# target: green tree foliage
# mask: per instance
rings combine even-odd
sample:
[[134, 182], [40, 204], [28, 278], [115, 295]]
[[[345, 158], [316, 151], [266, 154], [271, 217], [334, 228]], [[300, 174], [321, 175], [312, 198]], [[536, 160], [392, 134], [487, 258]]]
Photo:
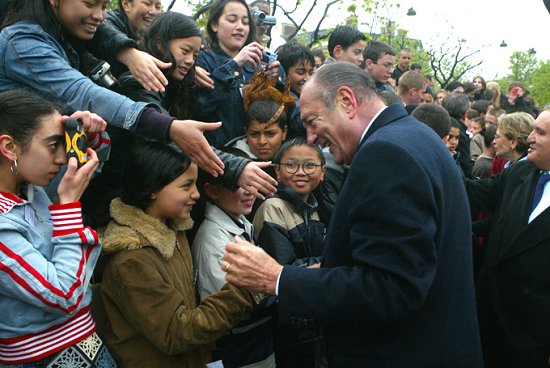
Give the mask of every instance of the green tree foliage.
[[547, 87], [550, 83], [550, 61], [547, 60], [546, 62], [541, 62], [538, 64], [538, 68], [535, 69], [530, 77], [530, 86], [529, 90], [534, 99], [538, 104], [541, 108], [545, 106], [550, 103], [550, 89]]
[[522, 82], [523, 84], [527, 86], [531, 81], [532, 76], [537, 68], [537, 63], [536, 54], [533, 49], [526, 51], [514, 51], [510, 57], [509, 61], [511, 74], [507, 78], [509, 82], [518, 81]]
[[118, 8], [118, 0], [110, 0], [107, 4], [107, 9], [110, 10], [117, 10]]

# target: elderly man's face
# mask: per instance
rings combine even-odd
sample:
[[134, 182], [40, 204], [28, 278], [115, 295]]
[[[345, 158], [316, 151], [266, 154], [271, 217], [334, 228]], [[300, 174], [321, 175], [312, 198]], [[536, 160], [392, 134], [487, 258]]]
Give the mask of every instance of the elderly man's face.
[[550, 170], [550, 111], [543, 111], [537, 118], [535, 121], [533, 130], [528, 137], [529, 148], [528, 151], [528, 160], [541, 170]]
[[318, 97], [318, 92], [315, 83], [307, 82], [302, 90], [300, 101], [300, 105], [301, 119], [307, 132], [307, 139], [309, 144], [318, 144], [322, 147], [329, 146], [335, 162], [339, 164], [350, 164], [359, 144], [360, 136], [357, 132], [341, 104], [335, 101], [335, 106], [333, 111], [329, 111], [326, 105]]

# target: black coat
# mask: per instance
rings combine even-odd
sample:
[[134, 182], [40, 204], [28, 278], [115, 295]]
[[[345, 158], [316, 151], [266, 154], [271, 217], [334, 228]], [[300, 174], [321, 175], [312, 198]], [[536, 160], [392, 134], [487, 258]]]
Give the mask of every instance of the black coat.
[[465, 182], [473, 211], [494, 211], [494, 218], [484, 260], [477, 281], [477, 290], [480, 325], [487, 367], [547, 367], [550, 354], [550, 207], [528, 224], [530, 205], [539, 170], [528, 161], [520, 161], [498, 175], [488, 179]]
[[279, 312], [282, 319], [306, 322], [317, 321], [325, 326], [329, 364], [333, 367], [482, 367], [482, 361], [474, 296], [470, 213], [465, 192], [458, 171], [441, 139], [429, 128], [408, 115], [401, 105], [395, 104], [386, 108], [371, 125], [352, 161], [327, 232], [323, 267], [318, 270], [284, 266], [279, 283]]

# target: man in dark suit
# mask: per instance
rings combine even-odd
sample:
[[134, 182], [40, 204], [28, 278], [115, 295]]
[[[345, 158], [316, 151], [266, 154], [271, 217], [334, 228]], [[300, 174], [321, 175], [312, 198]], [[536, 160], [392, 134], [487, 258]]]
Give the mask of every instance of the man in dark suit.
[[[528, 137], [529, 148], [527, 160], [519, 161], [498, 175], [485, 180], [467, 181], [466, 186], [473, 211], [495, 211], [485, 256], [476, 284], [482, 342], [487, 367], [548, 367], [550, 352], [550, 209], [550, 184], [544, 184], [544, 174], [550, 170], [550, 110], [545, 110], [536, 119], [532, 133]], [[535, 195], [540, 176], [541, 197]]]
[[312, 269], [278, 265], [259, 248], [239, 240], [229, 244], [221, 266], [229, 282], [263, 292], [278, 295], [278, 308], [280, 320], [303, 325], [315, 321], [324, 325], [329, 365], [335, 367], [483, 367], [474, 297], [469, 210], [464, 189], [458, 171], [441, 139], [428, 127], [409, 116], [401, 104], [384, 105], [371, 78], [359, 68], [347, 63], [334, 63], [319, 69], [305, 86], [302, 93], [301, 114], [311, 144], [329, 145], [335, 162], [351, 166], [338, 198], [326, 238], [324, 261], [321, 268]]

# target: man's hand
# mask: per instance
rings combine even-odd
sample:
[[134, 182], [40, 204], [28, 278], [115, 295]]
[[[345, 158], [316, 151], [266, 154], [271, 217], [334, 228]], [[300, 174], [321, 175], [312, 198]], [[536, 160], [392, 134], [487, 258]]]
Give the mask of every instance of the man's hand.
[[223, 174], [224, 164], [214, 152], [204, 136], [204, 132], [217, 129], [221, 126], [221, 122], [215, 123], [207, 123], [190, 120], [174, 120], [171, 125], [169, 134], [172, 141], [179, 147], [203, 170], [216, 177]]
[[235, 241], [226, 244], [226, 251], [221, 266], [222, 270], [226, 272], [226, 280], [230, 283], [237, 286], [244, 287], [252, 291], [274, 295], [276, 287], [277, 280], [284, 266], [279, 264], [272, 258], [261, 248], [239, 238], [235, 236]]
[[261, 169], [270, 166], [271, 162], [249, 162], [244, 168], [239, 177], [237, 182], [238, 186], [249, 192], [261, 200], [266, 198], [261, 194], [272, 195], [276, 190], [277, 181], [264, 171]]

